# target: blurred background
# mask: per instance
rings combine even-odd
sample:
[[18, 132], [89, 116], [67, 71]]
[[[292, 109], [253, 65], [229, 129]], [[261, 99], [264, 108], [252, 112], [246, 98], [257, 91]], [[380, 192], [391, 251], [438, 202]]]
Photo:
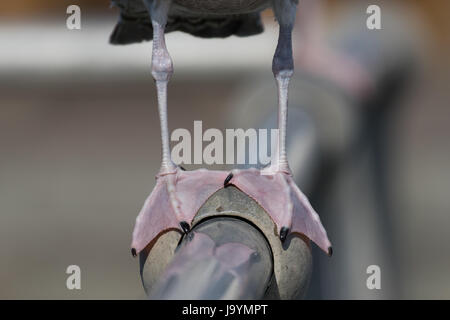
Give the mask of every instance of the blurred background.
[[[417, 299], [450, 298], [450, 199], [450, 151], [449, 147], [450, 49], [450, 2], [446, 0], [370, 1], [301, 1], [294, 37], [296, 74], [290, 85], [289, 155], [294, 176], [317, 210], [333, 244], [334, 254], [330, 260], [314, 248], [315, 268], [307, 298], [346, 299]], [[110, 8], [109, 1], [18, 0], [0, 2], [0, 299], [140, 299], [146, 297], [140, 281], [138, 261], [131, 257], [129, 249], [135, 218], [153, 185], [160, 163], [160, 136], [154, 84], [150, 72], [151, 43], [117, 46], [108, 45], [108, 39], [118, 18], [118, 8]], [[253, 37], [205, 40], [176, 32], [167, 35], [167, 45], [174, 62], [175, 72], [169, 87], [169, 129], [184, 128], [193, 131], [193, 120], [203, 120], [203, 128], [273, 128], [277, 100], [271, 65], [277, 37], [277, 26], [271, 10], [263, 12], [266, 33]], [[81, 290], [67, 290], [65, 268], [74, 264], [81, 267]], [[71, 3], [81, 7], [81, 30], [68, 30], [66, 9]], [[381, 7], [381, 30], [368, 30], [366, 9], [371, 3]], [[368, 290], [366, 269], [370, 264], [381, 267], [381, 290]]]

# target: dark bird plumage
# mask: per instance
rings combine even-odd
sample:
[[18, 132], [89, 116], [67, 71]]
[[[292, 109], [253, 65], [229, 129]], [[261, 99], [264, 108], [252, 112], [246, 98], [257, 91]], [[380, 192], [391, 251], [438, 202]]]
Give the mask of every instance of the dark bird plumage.
[[[169, 15], [165, 32], [180, 31], [199, 37], [206, 38], [222, 38], [234, 35], [241, 37], [249, 36], [258, 34], [264, 31], [259, 12], [249, 12], [251, 13], [224, 15], [204, 14], [177, 14]], [[153, 36], [153, 28], [147, 10], [141, 0], [112, 0], [112, 5], [118, 7], [120, 11], [120, 15], [119, 20], [110, 37], [111, 44], [129, 44], [139, 42], [152, 40]]]

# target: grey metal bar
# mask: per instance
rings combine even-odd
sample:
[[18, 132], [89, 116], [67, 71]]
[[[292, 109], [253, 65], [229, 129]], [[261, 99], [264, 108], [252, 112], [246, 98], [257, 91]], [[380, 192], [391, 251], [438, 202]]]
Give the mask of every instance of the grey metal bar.
[[262, 298], [269, 285], [273, 272], [273, 258], [269, 244], [261, 232], [249, 223], [243, 220], [231, 217], [214, 217], [196, 225], [190, 233], [183, 238], [172, 261], [157, 284], [149, 294], [150, 299], [190, 299], [194, 300], [217, 299], [258, 299]]

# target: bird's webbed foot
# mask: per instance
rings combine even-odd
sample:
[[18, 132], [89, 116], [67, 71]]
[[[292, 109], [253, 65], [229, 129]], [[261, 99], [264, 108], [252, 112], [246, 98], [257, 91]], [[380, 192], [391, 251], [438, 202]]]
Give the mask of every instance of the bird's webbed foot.
[[256, 169], [238, 170], [233, 170], [232, 175], [227, 184], [232, 184], [251, 197], [263, 207], [270, 216], [276, 225], [278, 234], [281, 241], [284, 241], [290, 233], [298, 233], [303, 234], [314, 242], [329, 255], [331, 254], [331, 244], [318, 215], [312, 207], [307, 198], [300, 190], [294, 181], [287, 167], [270, 166], [260, 171]]
[[189, 232], [192, 220], [199, 209], [213, 193], [223, 188], [223, 182], [227, 175], [227, 172], [217, 171], [209, 171], [205, 169], [201, 169], [192, 171], [185, 171], [180, 167], [175, 167], [169, 172], [164, 172], [157, 175], [157, 181], [153, 190], [145, 202], [137, 218], [133, 234], [132, 248], [138, 253], [149, 243], [164, 231], [171, 229], [177, 229], [185, 233]]

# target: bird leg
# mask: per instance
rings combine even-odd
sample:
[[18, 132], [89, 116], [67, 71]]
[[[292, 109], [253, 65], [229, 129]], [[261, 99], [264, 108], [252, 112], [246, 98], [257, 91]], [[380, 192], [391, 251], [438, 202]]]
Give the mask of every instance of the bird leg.
[[272, 6], [279, 25], [279, 35], [277, 47], [274, 55], [272, 67], [278, 90], [278, 126], [279, 132], [276, 153], [270, 165], [259, 172], [252, 170], [234, 170], [227, 182], [235, 185], [258, 202], [268, 213], [276, 225], [280, 240], [284, 242], [290, 233], [300, 233], [305, 235], [315, 242], [326, 252], [331, 255], [332, 251], [331, 246], [319, 217], [310, 204], [308, 200], [295, 183], [288, 164], [286, 149], [287, 117], [288, 107], [288, 86], [293, 73], [292, 32], [295, 21], [296, 9], [296, 3], [292, 0], [273, 0]]
[[177, 228], [186, 233], [190, 230], [190, 223], [191, 217], [185, 215], [182, 209], [182, 198], [177, 191], [177, 182], [183, 179], [182, 170], [172, 162], [170, 154], [170, 147], [167, 114], [167, 86], [173, 72], [173, 64], [165, 43], [165, 28], [171, 3], [171, 0], [143, 0], [146, 7], [150, 15], [153, 29], [153, 39], [151, 72], [156, 84], [157, 92], [158, 107], [160, 119], [162, 147], [162, 158], [160, 170], [156, 178], [157, 180], [156, 185], [146, 201], [142, 210], [137, 219], [133, 237], [132, 252], [135, 256], [143, 247], [142, 243], [151, 239], [162, 231], [171, 228]]
[[[295, 21], [296, 9], [296, 3], [291, 0], [273, 0], [273, 9], [277, 20], [279, 24], [279, 34], [278, 41], [272, 64], [272, 70], [277, 84], [278, 94], [278, 141], [275, 152], [275, 156], [272, 155], [272, 163], [261, 171], [261, 175], [278, 175], [278, 174], [291, 176], [291, 172], [289, 167], [286, 150], [287, 119], [288, 113], [288, 92], [289, 82], [293, 74], [294, 67], [293, 63], [292, 40], [292, 32]], [[292, 218], [289, 217], [280, 229], [280, 239], [284, 240], [289, 232]], [[285, 186], [285, 190], [289, 193], [289, 188]], [[293, 211], [290, 207], [287, 211]], [[291, 207], [292, 205], [291, 200], [289, 202]]]
[[165, 30], [169, 9], [171, 4], [171, 0], [143, 0], [150, 14], [153, 30], [153, 37], [152, 60], [151, 72], [156, 84], [157, 91], [158, 107], [160, 119], [162, 146], [162, 161], [159, 175], [173, 174], [177, 169], [170, 157], [170, 150], [167, 114], [167, 85], [173, 73], [173, 64], [165, 43]]
[[272, 70], [277, 84], [278, 92], [278, 130], [279, 128], [278, 142], [275, 155], [270, 166], [262, 171], [263, 174], [274, 174], [280, 172], [290, 174], [286, 151], [287, 116], [288, 110], [288, 90], [289, 82], [293, 74], [294, 67], [293, 65], [292, 42], [292, 30], [295, 22], [296, 4], [291, 0], [273, 0], [273, 6], [274, 12], [279, 25], [279, 33], [278, 42], [274, 56], [272, 66]]

